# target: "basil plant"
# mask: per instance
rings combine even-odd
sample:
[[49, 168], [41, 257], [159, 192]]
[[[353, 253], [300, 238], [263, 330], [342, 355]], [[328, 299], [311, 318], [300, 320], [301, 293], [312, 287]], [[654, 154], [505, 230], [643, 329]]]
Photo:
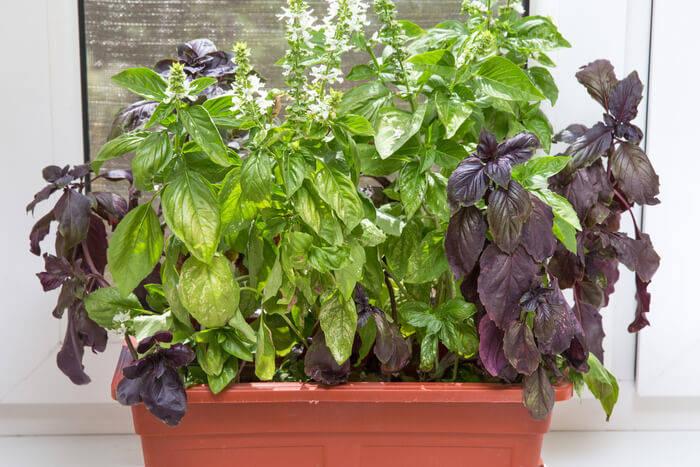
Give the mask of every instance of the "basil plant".
[[[582, 220], [568, 200], [577, 195], [548, 181], [571, 171], [573, 154], [577, 170], [599, 159], [591, 155], [582, 166], [574, 152], [550, 156], [553, 128], [540, 108], [545, 99], [556, 104], [557, 88], [548, 69], [554, 65], [547, 53], [569, 45], [549, 18], [523, 15], [517, 2], [465, 1], [458, 20], [445, 21], [427, 30], [399, 18], [391, 0], [330, 0], [325, 17], [317, 19], [303, 0], [289, 0], [278, 17], [286, 25], [287, 53], [278, 61], [286, 88], [271, 89], [254, 69], [246, 43], [235, 43], [231, 52], [220, 52], [208, 41], [193, 41], [178, 48], [178, 60], [160, 61], [157, 67], [124, 69], [112, 81], [143, 99], [120, 113], [117, 130], [88, 166], [44, 168], [46, 184], [27, 209], [61, 191], [59, 202], [31, 229], [31, 249], [36, 255], [52, 224], [57, 224], [55, 254], [44, 253], [46, 270], [38, 275], [46, 291], [61, 288], [54, 316], [68, 315], [68, 330], [57, 364], [77, 385], [90, 382], [81, 362], [85, 346], [102, 352], [109, 330], [123, 334], [132, 358], [117, 389], [117, 400], [129, 405], [141, 402], [166, 424], [177, 425], [186, 411], [186, 387], [205, 383], [214, 394], [239, 381], [314, 381], [328, 385], [352, 381], [475, 381], [523, 383], [525, 404], [534, 417], [545, 418], [554, 404], [554, 384], [561, 379], [587, 383], [609, 413], [617, 396], [617, 384], [601, 363], [602, 352], [586, 347], [588, 326], [561, 293], [572, 282], [549, 265], [582, 254]], [[89, 192], [89, 181], [99, 178], [128, 187], [128, 192]], [[131, 170], [104, 169], [105, 162], [130, 156]], [[362, 54], [367, 61], [343, 72], [346, 53]], [[376, 33], [364, 32], [374, 16]]]

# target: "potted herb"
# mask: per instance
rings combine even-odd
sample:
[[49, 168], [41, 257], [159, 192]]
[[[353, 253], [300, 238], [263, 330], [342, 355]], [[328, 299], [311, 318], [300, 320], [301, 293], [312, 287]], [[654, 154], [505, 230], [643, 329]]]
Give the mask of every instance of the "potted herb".
[[[600, 60], [583, 67], [576, 77], [604, 108], [604, 120], [590, 127], [574, 124], [556, 136], [539, 104], [558, 100], [548, 51], [569, 45], [548, 17], [522, 16], [515, 2], [464, 1], [462, 19], [444, 22], [428, 30], [399, 19], [391, 0], [374, 0], [378, 32], [365, 35], [369, 6], [361, 0], [331, 0], [325, 17], [319, 21], [303, 0], [290, 0], [279, 17], [286, 24], [288, 51], [280, 62], [287, 88], [271, 90], [254, 70], [246, 44], [237, 42], [231, 53], [217, 51], [208, 40], [193, 41], [178, 48], [178, 59], [120, 72], [113, 81], [144, 99], [120, 112], [113, 135], [88, 166], [45, 168], [46, 185], [27, 209], [59, 192], [57, 203], [31, 230], [31, 250], [36, 255], [52, 224], [57, 224], [55, 254], [45, 253], [46, 270], [38, 274], [45, 291], [61, 288], [54, 316], [68, 315], [68, 329], [56, 363], [76, 385], [90, 382], [82, 364], [84, 347], [104, 351], [108, 330], [123, 333], [126, 347], [115, 374], [114, 396], [131, 407], [147, 465], [228, 465], [230, 456], [251, 465], [455, 465], [467, 457], [473, 465], [536, 465], [554, 403], [587, 385], [610, 416], [619, 391], [614, 377], [603, 367], [601, 313], [615, 287], [620, 262], [637, 273], [638, 316], [629, 331], [644, 328], [649, 305], [647, 286], [660, 262], [647, 236], [636, 228], [634, 239], [618, 231], [620, 216], [634, 205], [655, 205], [659, 179], [639, 145], [643, 134], [633, 123], [643, 90], [636, 72], [619, 81], [610, 63]], [[91, 193], [87, 181], [101, 178], [129, 188]], [[354, 49], [368, 59], [343, 74], [343, 56]], [[103, 169], [104, 163], [133, 153], [130, 170]], [[552, 156], [552, 140], [570, 144], [562, 155]], [[561, 290], [573, 288], [573, 307]]]

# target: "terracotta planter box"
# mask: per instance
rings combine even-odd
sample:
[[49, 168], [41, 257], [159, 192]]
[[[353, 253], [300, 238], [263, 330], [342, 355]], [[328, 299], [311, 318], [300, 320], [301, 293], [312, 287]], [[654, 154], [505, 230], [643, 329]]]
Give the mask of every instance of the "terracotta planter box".
[[[536, 467], [541, 465], [540, 454], [543, 437], [550, 425], [550, 419], [539, 421], [532, 419], [522, 404], [522, 390], [518, 386], [466, 383], [353, 383], [331, 388], [299, 383], [251, 383], [236, 385], [214, 397], [206, 387], [193, 387], [188, 390], [188, 412], [179, 427], [169, 427], [152, 416], [143, 405], [131, 407], [135, 431], [141, 436], [145, 467], [240, 466], [263, 467], [445, 467], [459, 466], [480, 467]], [[556, 401], [568, 400], [572, 395], [571, 385], [556, 387]], [[113, 383], [113, 392], [121, 375], [121, 368], [129, 356], [122, 354]]]

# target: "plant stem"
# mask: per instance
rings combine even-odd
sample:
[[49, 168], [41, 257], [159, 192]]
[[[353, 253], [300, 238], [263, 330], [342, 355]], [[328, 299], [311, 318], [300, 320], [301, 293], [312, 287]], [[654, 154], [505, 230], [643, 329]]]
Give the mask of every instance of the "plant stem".
[[131, 355], [134, 360], [138, 360], [138, 354], [136, 350], [133, 345], [133, 342], [131, 341], [131, 337], [128, 333], [126, 334], [125, 335], [125, 341]]
[[392, 317], [396, 323], [398, 320], [398, 313], [396, 299], [393, 287], [390, 281], [388, 272], [384, 271], [384, 281], [387, 288], [390, 300], [391, 307], [392, 313]]
[[90, 254], [85, 240], [81, 241], [81, 249], [85, 260], [92, 274], [102, 287], [110, 287], [110, 285], [98, 271]]

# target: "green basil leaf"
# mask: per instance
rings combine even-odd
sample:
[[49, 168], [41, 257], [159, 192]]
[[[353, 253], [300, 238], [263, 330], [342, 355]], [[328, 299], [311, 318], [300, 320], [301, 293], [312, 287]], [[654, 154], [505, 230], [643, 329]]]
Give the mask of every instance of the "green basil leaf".
[[167, 83], [163, 77], [151, 69], [143, 67], [141, 68], [130, 68], [122, 71], [112, 77], [112, 81], [116, 84], [128, 90], [133, 93], [150, 100], [154, 100], [159, 102], [165, 100], [167, 97], [166, 93]]
[[588, 359], [589, 371], [583, 375], [584, 381], [591, 392], [599, 401], [605, 412], [608, 420], [609, 420], [618, 399], [619, 393], [619, 386], [615, 377], [603, 365], [594, 354], [590, 353]]
[[528, 68], [527, 72], [534, 83], [551, 103], [553, 107], [558, 100], [559, 92], [558, 88], [549, 70], [543, 67], [534, 66]]
[[493, 56], [484, 61], [475, 73], [475, 81], [480, 91], [485, 95], [505, 100], [524, 101], [538, 101], [545, 98], [541, 91], [535, 86], [523, 69], [516, 65], [506, 58], [499, 56]]
[[188, 94], [191, 96], [196, 96], [209, 87], [217, 83], [217, 79], [212, 77], [202, 77], [195, 79], [189, 83]]
[[328, 204], [347, 227], [350, 230], [354, 229], [359, 223], [364, 216], [364, 208], [356, 186], [349, 177], [338, 171], [329, 167], [325, 167], [320, 169], [315, 178], [316, 182], [316, 188], [321, 198]]
[[444, 232], [434, 231], [427, 234], [420, 243], [417, 249], [414, 248], [407, 265], [406, 274], [404, 280], [408, 283], [418, 284], [433, 281], [449, 269], [449, 267], [444, 250]]
[[217, 375], [221, 373], [225, 362], [228, 356], [223, 351], [217, 339], [215, 338], [209, 340], [207, 344], [201, 343], [196, 346], [196, 354], [198, 363], [204, 372], [208, 375]]
[[133, 151], [142, 143], [144, 139], [149, 133], [141, 132], [135, 133], [124, 133], [109, 141], [102, 146], [93, 160], [91, 164], [94, 171], [98, 173], [102, 165], [106, 161], [117, 158]]
[[166, 222], [171, 230], [185, 245], [192, 254], [203, 262], [210, 262], [218, 246], [221, 231], [220, 208], [217, 200], [207, 182], [200, 174], [185, 171], [164, 189], [161, 199], [163, 211]]
[[319, 316], [320, 326], [324, 333], [326, 340], [326, 344], [337, 363], [342, 365], [351, 355], [357, 324], [357, 311], [353, 300], [345, 300], [337, 290], [322, 297]]
[[269, 274], [263, 290], [263, 301], [266, 301], [272, 297], [276, 296], [282, 284], [283, 277], [282, 276], [282, 271], [281, 264], [279, 258], [277, 258]]
[[409, 219], [413, 216], [423, 203], [428, 185], [425, 175], [418, 162], [410, 162], [404, 166], [399, 175], [398, 184], [402, 203], [406, 214], [406, 218]]
[[568, 200], [562, 196], [548, 189], [544, 188], [531, 191], [537, 197], [552, 208], [555, 218], [558, 217], [578, 231], [582, 230], [578, 216]]
[[447, 183], [444, 177], [438, 173], [433, 173], [431, 172], [427, 179], [427, 187], [425, 203], [429, 211], [442, 221], [447, 222], [449, 219], [451, 213], [447, 198]]
[[346, 114], [339, 117], [336, 121], [336, 123], [349, 132], [355, 135], [366, 136], [374, 136], [375, 132], [370, 121], [365, 118], [364, 116], [351, 114]]
[[246, 343], [244, 343], [234, 332], [227, 332], [225, 335], [225, 339], [221, 343], [222, 349], [229, 354], [242, 360], [250, 362], [254, 360], [253, 354]]
[[514, 166], [511, 174], [512, 178], [528, 189], [535, 188], [546, 188], [548, 178], [558, 173], [565, 168], [571, 159], [569, 156], [542, 156], [532, 158], [524, 163]]
[[186, 254], [184, 246], [175, 236], [170, 236], [167, 243], [165, 253], [165, 258], [161, 266], [161, 277], [163, 286], [163, 290], [171, 309], [173, 316], [181, 323], [190, 328], [192, 327], [189, 313], [184, 307], [180, 301], [177, 289], [179, 282], [179, 277], [178, 266], [182, 255]]
[[553, 129], [548, 119], [539, 108], [535, 108], [524, 116], [523, 123], [526, 129], [537, 136], [545, 152], [549, 152], [551, 148]]
[[[394, 237], [389, 239], [385, 247], [385, 253], [387, 262], [392, 274], [399, 280], [403, 280], [409, 268], [409, 260], [411, 260], [411, 256], [418, 248], [421, 241], [420, 234], [420, 229], [416, 222], [411, 222], [405, 226], [401, 234], [398, 238]], [[412, 266], [414, 271], [417, 266]]]
[[157, 216], [149, 204], [144, 204], [130, 211], [119, 223], [109, 243], [107, 253], [109, 268], [117, 288], [124, 297], [136, 288], [144, 278], [153, 271], [161, 256], [164, 244], [163, 233]]
[[358, 243], [354, 242], [350, 245], [350, 259], [346, 266], [334, 272], [339, 291], [345, 299], [351, 299], [355, 286], [360, 280], [362, 276], [363, 267], [365, 263], [365, 251]]
[[426, 110], [426, 106], [422, 105], [417, 108], [415, 112], [408, 112], [394, 108], [384, 108], [379, 111], [376, 127], [375, 145], [379, 154], [382, 159], [386, 159], [393, 154], [407, 142], [411, 137], [417, 133], [421, 126]]
[[300, 188], [307, 173], [307, 165], [302, 154], [296, 153], [289, 153], [284, 156], [281, 169], [283, 179], [285, 184], [284, 188], [289, 198]]
[[219, 132], [206, 109], [200, 105], [196, 105], [188, 108], [181, 109], [178, 114], [185, 128], [194, 141], [198, 144], [214, 163], [223, 166], [230, 166], [232, 162], [229, 156], [225, 145]]
[[471, 115], [472, 111], [471, 107], [466, 104], [455, 94], [447, 95], [443, 93], [437, 93], [435, 97], [435, 102], [439, 118], [442, 123], [445, 127], [445, 138], [449, 139], [453, 137], [462, 125]]
[[210, 389], [213, 394], [217, 394], [221, 392], [233, 381], [237, 374], [239, 367], [238, 360], [235, 358], [229, 358], [224, 365], [221, 372], [217, 375], [207, 375], [207, 382]]
[[374, 121], [379, 109], [388, 104], [392, 98], [392, 93], [386, 86], [379, 81], [374, 81], [353, 88], [344, 93], [340, 104], [338, 108], [338, 115], [353, 114], [360, 115], [366, 118], [370, 121]]
[[552, 231], [556, 238], [570, 251], [575, 254], [577, 253], [577, 248], [576, 229], [560, 217], [555, 215], [553, 223]]
[[257, 334], [257, 346], [255, 356], [255, 373], [258, 378], [263, 381], [268, 381], [273, 378], [276, 370], [275, 363], [275, 359], [276, 353], [271, 332], [261, 317]]
[[364, 219], [360, 222], [361, 232], [359, 239], [358, 239], [361, 245], [367, 247], [373, 247], [382, 244], [387, 238], [385, 233], [378, 227], [368, 219]]
[[84, 300], [84, 304], [89, 318], [102, 327], [108, 329], [118, 329], [131, 317], [133, 310], [138, 310], [142, 308], [141, 304], [134, 294], [130, 293], [125, 297], [115, 287], [99, 288], [86, 296]]
[[361, 343], [358, 353], [358, 357], [356, 365], [358, 367], [369, 354], [375, 342], [377, 333], [377, 328], [375, 320], [370, 318], [365, 323], [362, 327], [358, 327], [357, 333], [360, 337]]
[[150, 133], [136, 149], [135, 157], [132, 160], [131, 164], [134, 181], [134, 185], [141, 190], [149, 191], [153, 189], [154, 180], [160, 171], [164, 166], [172, 155], [171, 142], [167, 131]]
[[244, 161], [241, 170], [241, 179], [242, 195], [245, 200], [256, 202], [261, 202], [269, 199], [271, 191], [273, 178], [273, 161], [267, 153], [261, 152], [252, 152]]
[[135, 340], [140, 341], [159, 332], [166, 331], [171, 331], [173, 328], [173, 321], [171, 312], [169, 311], [159, 315], [145, 315], [137, 316], [132, 319], [132, 324]]
[[437, 357], [438, 347], [438, 338], [436, 334], [426, 334], [421, 341], [420, 354], [420, 367], [421, 371], [429, 371], [433, 369]]
[[237, 282], [233, 275], [230, 262], [224, 256], [215, 256], [209, 264], [200, 261], [194, 257], [188, 258], [182, 266], [178, 288], [179, 299], [193, 317], [205, 327], [222, 327], [237, 313], [240, 297], [240, 290]]

